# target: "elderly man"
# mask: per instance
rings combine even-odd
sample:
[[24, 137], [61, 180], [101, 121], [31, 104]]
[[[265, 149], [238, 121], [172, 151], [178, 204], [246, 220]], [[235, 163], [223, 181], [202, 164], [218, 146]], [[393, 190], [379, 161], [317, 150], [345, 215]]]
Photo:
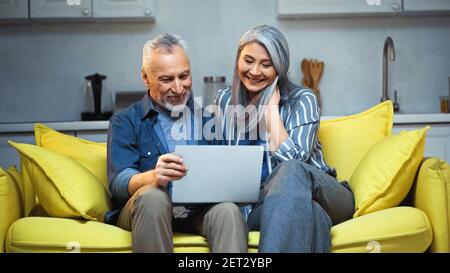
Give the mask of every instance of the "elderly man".
[[163, 33], [145, 44], [143, 52], [142, 80], [149, 91], [142, 99], [121, 112], [114, 114], [110, 121], [108, 136], [108, 174], [114, 207], [106, 216], [107, 222], [131, 231], [133, 252], [173, 252], [173, 242], [172, 237], [174, 231], [200, 234], [206, 237], [212, 252], [247, 252], [247, 229], [239, 209], [234, 203], [224, 203], [193, 207], [172, 206], [170, 195], [172, 184], [186, 175], [188, 170], [181, 158], [172, 153], [176, 145], [209, 144], [201, 133], [200, 139], [194, 139], [192, 134], [177, 135], [173, 129], [180, 121], [170, 113], [175, 110], [186, 109], [192, 113], [191, 118], [182, 120], [190, 131], [204, 132], [197, 127], [205, 123], [197, 120], [199, 115], [194, 114], [194, 103], [191, 91], [192, 82], [190, 65], [185, 42], [175, 35]]

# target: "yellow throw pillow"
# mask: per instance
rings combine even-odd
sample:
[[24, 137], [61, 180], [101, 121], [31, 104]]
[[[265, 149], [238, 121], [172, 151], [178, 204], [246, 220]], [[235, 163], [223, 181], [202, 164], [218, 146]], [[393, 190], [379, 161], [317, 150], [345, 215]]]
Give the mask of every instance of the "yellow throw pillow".
[[[17, 166], [12, 166], [7, 169], [4, 170], [12, 179], [13, 180], [15, 185], [19, 191], [20, 203], [21, 203], [20, 206], [23, 207], [23, 191], [24, 191], [22, 182], [20, 174], [16, 167]], [[22, 213], [23, 215], [23, 210]], [[1, 166], [0, 168], [1, 170]]]
[[108, 192], [107, 164], [106, 161], [107, 152], [106, 143], [99, 143], [86, 140], [65, 134], [59, 132], [43, 124], [36, 123], [34, 127], [35, 129], [35, 133], [36, 145], [40, 146], [71, 158], [79, 163], [94, 174], [99, 180]]
[[321, 121], [318, 137], [323, 147], [323, 151], [325, 160], [329, 165], [336, 168], [339, 180], [349, 180], [356, 167], [369, 150], [378, 142], [387, 136], [391, 134], [393, 122], [393, 107], [391, 101], [385, 101], [361, 113], [331, 120], [327, 120]]
[[19, 152], [23, 167], [31, 182], [38, 198], [44, 209], [49, 215], [54, 217], [77, 218], [83, 218], [90, 220], [104, 221], [104, 214], [111, 209], [111, 201], [107, 192], [102, 185], [94, 175], [75, 160], [52, 151], [38, 146], [27, 144], [21, 144], [10, 141], [8, 143]]
[[27, 172], [25, 166], [24, 168], [24, 163], [21, 159], [20, 165], [21, 163], [21, 173], [20, 171], [22, 181], [23, 189], [23, 196], [24, 212], [24, 216], [27, 217], [35, 204], [39, 201], [35, 193], [32, 182], [31, 181], [32, 179]]
[[355, 210], [354, 217], [396, 206], [405, 198], [412, 185], [419, 166], [423, 158], [426, 132], [431, 127], [427, 126], [420, 130], [404, 131], [387, 137], [375, 145], [365, 156], [355, 170], [349, 181], [351, 187], [355, 198]]
[[4, 253], [4, 245], [5, 237], [9, 228], [13, 222], [22, 217], [23, 213], [22, 198], [19, 183], [20, 185], [19, 175], [15, 167], [12, 167], [7, 170], [5, 170], [0, 167], [0, 253]]

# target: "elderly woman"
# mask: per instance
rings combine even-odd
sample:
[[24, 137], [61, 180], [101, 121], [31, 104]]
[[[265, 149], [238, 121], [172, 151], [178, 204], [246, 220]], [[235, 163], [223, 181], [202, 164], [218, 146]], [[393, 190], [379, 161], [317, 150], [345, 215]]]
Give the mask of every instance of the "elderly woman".
[[[329, 252], [331, 247], [330, 228], [334, 225], [351, 218], [354, 211], [354, 197], [347, 183], [336, 181], [336, 170], [326, 164], [318, 137], [320, 114], [317, 98], [310, 89], [296, 85], [288, 79], [289, 59], [289, 51], [287, 41], [280, 31], [271, 26], [264, 25], [251, 28], [241, 37], [237, 52], [232, 87], [216, 92], [215, 103], [222, 111], [222, 128], [228, 144], [241, 145], [262, 145], [267, 148], [262, 167], [261, 188], [260, 200], [253, 206], [247, 221], [250, 230], [260, 230], [259, 252]], [[240, 113], [239, 109], [244, 109], [245, 113]]]

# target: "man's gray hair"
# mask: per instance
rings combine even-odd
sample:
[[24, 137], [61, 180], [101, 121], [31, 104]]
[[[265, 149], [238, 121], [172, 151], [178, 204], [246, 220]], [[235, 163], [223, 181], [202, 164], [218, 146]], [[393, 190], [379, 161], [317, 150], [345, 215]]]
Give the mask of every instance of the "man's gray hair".
[[175, 46], [178, 46], [184, 49], [185, 53], [188, 54], [188, 47], [186, 42], [180, 36], [173, 34], [167, 33], [163, 33], [150, 40], [146, 42], [143, 48], [143, 68], [149, 65], [151, 57], [152, 52], [156, 49], [162, 49], [168, 53], [172, 53]]

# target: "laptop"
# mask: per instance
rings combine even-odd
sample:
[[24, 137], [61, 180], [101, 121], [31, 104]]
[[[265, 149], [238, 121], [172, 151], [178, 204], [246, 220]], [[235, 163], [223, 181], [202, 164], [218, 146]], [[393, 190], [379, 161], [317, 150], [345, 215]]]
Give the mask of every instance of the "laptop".
[[172, 203], [177, 204], [217, 203], [224, 202], [247, 203], [256, 203], [259, 197], [261, 172], [263, 157], [263, 147], [255, 145], [256, 146], [194, 145], [179, 145], [175, 147], [175, 153], [183, 158], [184, 163], [189, 169], [186, 176], [179, 180], [173, 181], [172, 196]]

